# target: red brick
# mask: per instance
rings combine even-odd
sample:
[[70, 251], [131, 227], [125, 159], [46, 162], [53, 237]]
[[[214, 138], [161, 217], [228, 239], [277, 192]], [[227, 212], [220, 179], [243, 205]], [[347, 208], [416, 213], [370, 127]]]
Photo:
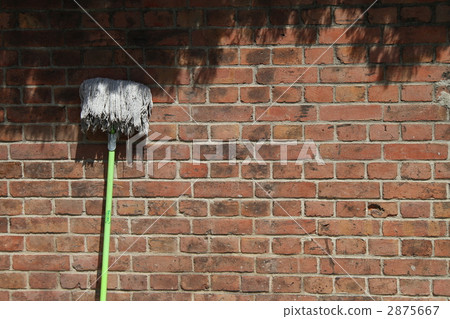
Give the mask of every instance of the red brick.
[[347, 64], [364, 63], [367, 61], [366, 52], [366, 48], [362, 47], [348, 46], [340, 46], [336, 48], [336, 56], [338, 60], [342, 63]]
[[241, 252], [244, 253], [256, 254], [267, 253], [269, 250], [269, 238], [243, 237], [240, 242]]
[[68, 159], [68, 150], [67, 145], [63, 144], [12, 144], [10, 150], [11, 154], [11, 158], [16, 159], [47, 159], [51, 160], [62, 159]]
[[301, 279], [300, 277], [290, 276], [278, 276], [272, 278], [272, 291], [275, 293], [285, 293], [300, 292], [301, 286]]
[[57, 217], [25, 217], [27, 218], [19, 217], [15, 217], [10, 219], [11, 231], [17, 233], [63, 233], [68, 231], [68, 222], [67, 218]]
[[24, 177], [27, 178], [33, 178], [37, 179], [39, 178], [44, 179], [48, 178], [47, 179], [52, 177], [52, 167], [51, 163], [41, 162], [25, 162], [24, 165]]
[[48, 126], [34, 126], [31, 125], [29, 126], [24, 127], [24, 132], [25, 140], [30, 141], [52, 141], [53, 139], [53, 131], [52, 127]]
[[415, 259], [389, 259], [384, 261], [384, 274], [387, 275], [400, 276], [398, 275], [419, 276], [428, 276], [445, 275], [446, 271], [445, 260]]
[[271, 106], [270, 108], [266, 107], [256, 107], [256, 121], [298, 121], [302, 122], [305, 121], [315, 121], [317, 116], [315, 107], [311, 105], [303, 105], [299, 106], [295, 105], [296, 106]]
[[210, 249], [212, 253], [228, 253], [239, 252], [239, 239], [235, 237], [215, 237], [210, 240], [212, 241], [211, 242]]
[[332, 48], [305, 48], [305, 64], [332, 64], [333, 62], [333, 50], [330, 49]]
[[445, 257], [449, 257], [450, 255], [450, 241], [448, 240], [435, 240], [434, 247], [434, 255], [436, 256]]
[[401, 92], [402, 96], [402, 101], [410, 101], [427, 102], [432, 100], [432, 86], [428, 85], [404, 85]]
[[2, 104], [20, 104], [20, 92], [18, 89], [14, 88], [1, 88], [0, 91], [3, 97], [5, 98], [2, 100]]
[[242, 202], [241, 203], [241, 215], [244, 216], [252, 217], [269, 216], [270, 214], [270, 202], [266, 201], [244, 201]]
[[305, 204], [305, 215], [308, 216], [320, 216], [324, 217], [327, 216], [331, 216], [335, 213], [333, 212], [334, 204], [330, 202], [318, 201], [306, 201]]
[[225, 291], [238, 291], [240, 286], [240, 281], [239, 279], [240, 277], [236, 275], [211, 275], [211, 288], [212, 290]]
[[253, 272], [254, 268], [253, 258], [245, 256], [229, 256], [223, 255], [221, 256], [214, 256], [198, 257], [194, 257], [194, 271], [199, 272]]
[[207, 214], [207, 204], [205, 201], [193, 200], [192, 201], [188, 200], [181, 200], [179, 203], [179, 212], [184, 215], [187, 216], [194, 216], [199, 217], [208, 215]]
[[436, 60], [437, 62], [448, 63], [450, 60], [450, 48], [449, 46], [445, 47], [437, 47], [436, 50]]
[[274, 125], [273, 128], [273, 138], [276, 139], [288, 139], [297, 140], [302, 138], [302, 126], [296, 125]]
[[397, 280], [394, 278], [369, 278], [369, 290], [371, 294], [380, 295], [392, 295], [396, 294], [397, 290]]
[[273, 103], [271, 104], [278, 103], [293, 103], [298, 102], [302, 100], [302, 88], [300, 87], [294, 86], [290, 87], [280, 86], [275, 86], [277, 87], [273, 87], [272, 91]]
[[367, 275], [371, 274], [373, 275], [377, 274], [377, 275], [381, 274], [380, 260], [374, 259], [347, 258], [335, 258], [334, 260], [328, 259], [321, 259], [321, 274], [352, 274]]
[[52, 211], [52, 204], [50, 200], [51, 199], [27, 199], [26, 198], [25, 203], [24, 211], [26, 215], [50, 215]]
[[430, 210], [431, 206], [430, 203], [426, 202], [419, 202], [416, 201], [412, 202], [401, 202], [400, 207], [401, 213], [404, 218], [426, 218], [430, 216]]
[[403, 236], [410, 237], [416, 236], [429, 237], [443, 236], [446, 230], [444, 222], [438, 221], [414, 220], [415, 221], [406, 220], [404, 221], [385, 221], [383, 224], [383, 232], [384, 236], [388, 236], [403, 237]]
[[309, 182], [288, 182], [290, 183], [282, 182], [273, 182], [269, 183], [261, 183], [257, 186], [256, 193], [256, 197], [314, 197], [316, 193], [314, 184]]
[[209, 90], [209, 98], [210, 102], [215, 103], [233, 103], [237, 101], [238, 97], [238, 88], [236, 87], [214, 87]]
[[218, 105], [213, 107], [209, 106], [192, 106], [192, 118], [198, 122], [226, 122], [230, 121], [235, 122], [241, 122], [250, 121], [252, 118], [253, 110], [251, 106], [236, 106], [222, 105]]
[[445, 40], [444, 34], [440, 33], [445, 31], [442, 27], [422, 26], [403, 26], [399, 27], [389, 27], [384, 29], [383, 39], [386, 44], [394, 44], [417, 43], [440, 43]]
[[207, 139], [208, 135], [207, 131], [207, 127], [203, 125], [180, 125], [179, 128], [179, 136], [180, 140], [186, 141], [190, 141], [196, 139]]
[[0, 274], [0, 288], [5, 289], [15, 289], [26, 288], [26, 274], [22, 273], [13, 273], [10, 272], [6, 273]]
[[148, 239], [148, 242], [149, 250], [153, 252], [157, 252], [166, 253], [175, 252], [177, 249], [177, 242], [176, 238], [172, 237], [158, 237], [156, 238], [152, 238]]
[[305, 139], [310, 139], [314, 141], [322, 141], [333, 140], [334, 136], [334, 128], [332, 125], [320, 124], [316, 124], [312, 125], [305, 125], [304, 129], [305, 131], [304, 135]]
[[427, 180], [426, 179], [431, 179], [431, 168], [429, 164], [425, 163], [404, 163], [401, 167], [401, 175], [402, 179]]
[[275, 28], [261, 28], [255, 33], [256, 45], [291, 45], [310, 44], [314, 44], [316, 41], [316, 32], [311, 28], [284, 28], [282, 37], [279, 29]]
[[336, 213], [337, 217], [362, 217], [366, 216], [366, 207], [365, 202], [353, 201], [339, 201], [336, 205]]
[[57, 237], [56, 240], [56, 250], [60, 252], [81, 252], [85, 250], [84, 238], [81, 236], [68, 236], [66, 237]]
[[434, 65], [424, 66], [387, 66], [385, 74], [386, 80], [392, 82], [431, 82], [438, 81], [442, 78], [442, 73], [446, 72], [447, 69], [444, 67]]
[[272, 249], [273, 253], [283, 255], [290, 255], [297, 254], [301, 253], [302, 250], [301, 245], [301, 240], [298, 238], [285, 238], [277, 237], [272, 239]]
[[148, 279], [147, 275], [128, 275], [124, 274], [119, 276], [121, 289], [126, 290], [135, 290], [133, 291], [142, 290], [147, 290], [148, 288]]
[[369, 163], [367, 166], [367, 170], [368, 178], [371, 179], [395, 179], [397, 175], [397, 164], [393, 163], [381, 163], [383, 162], [378, 163], [372, 162], [374, 163]]
[[264, 68], [259, 68], [256, 77], [256, 81], [260, 84], [282, 84], [280, 83], [290, 84], [295, 82], [298, 83], [313, 83], [317, 82], [317, 73], [315, 72], [315, 68], [293, 67], [287, 69], [285, 68], [274, 68], [266, 67]]
[[380, 63], [384, 64], [389, 63], [389, 64], [398, 63], [400, 62], [400, 48], [391, 46], [381, 46], [379, 47], [371, 47], [369, 50], [369, 62], [374, 63]]
[[336, 130], [337, 136], [340, 141], [358, 141], [365, 140], [366, 138], [366, 126], [364, 125], [359, 125], [343, 124], [341, 125], [337, 125]]
[[253, 125], [246, 125], [242, 126], [242, 139], [244, 139], [252, 141], [257, 141], [263, 139], [269, 139], [270, 137], [270, 125], [260, 125], [257, 124]]
[[230, 124], [228, 125], [215, 125], [211, 126], [211, 138], [214, 139], [222, 140], [233, 139], [238, 139], [239, 137], [239, 126], [235, 124]]
[[187, 291], [194, 290], [198, 291], [203, 290], [207, 290], [209, 287], [209, 283], [208, 276], [204, 275], [182, 275], [181, 278], [181, 282], [180, 284], [182, 289]]
[[448, 218], [450, 215], [450, 202], [437, 202], [435, 203], [434, 204], [434, 217], [439, 218]]
[[332, 164], [330, 163], [322, 165], [321, 165], [314, 163], [305, 163], [305, 178], [308, 179], [329, 179], [334, 177], [334, 168]]
[[5, 252], [22, 251], [24, 247], [24, 238], [21, 236], [0, 236], [0, 251]]
[[436, 295], [450, 296], [450, 281], [447, 279], [436, 279], [438, 280], [433, 280], [433, 294]]
[[150, 287], [155, 290], [177, 290], [178, 288], [178, 276], [174, 275], [168, 275], [159, 274], [155, 275], [151, 275], [150, 278]]
[[305, 89], [305, 101], [308, 102], [316, 102], [318, 103], [333, 102], [333, 88], [330, 86], [306, 86]]
[[261, 276], [242, 276], [241, 279], [241, 290], [244, 292], [268, 292], [269, 290], [269, 277]]
[[14, 179], [21, 178], [22, 176], [22, 166], [20, 162], [1, 162], [0, 165], [0, 177], [3, 178], [10, 179]]
[[206, 164], [194, 163], [188, 163], [182, 162], [184, 163], [180, 163], [180, 177], [185, 178], [197, 178], [206, 177], [208, 173], [208, 168]]
[[[145, 219], [136, 219], [131, 222], [131, 232], [135, 234], [141, 234], [145, 233], [154, 234], [175, 234], [179, 233], [181, 234], [185, 234], [189, 232], [189, 224], [188, 220], [180, 218], [163, 218], [157, 219], [153, 218]], [[158, 220], [158, 223], [155, 222]], [[126, 222], [126, 220], [123, 221]]]
[[246, 49], [242, 48], [241, 50], [240, 48], [240, 60], [242, 65], [250, 65], [269, 64], [270, 58], [270, 50], [268, 49]]
[[132, 188], [134, 196], [141, 197], [177, 197], [183, 194], [190, 193], [190, 184], [185, 182], [171, 182], [167, 181], [163, 182], [143, 181], [133, 182]]
[[195, 197], [203, 197], [207, 198], [214, 197], [251, 197], [252, 193], [253, 186], [248, 182], [197, 182], [194, 186], [194, 191]]
[[209, 52], [209, 58], [208, 60], [210, 65], [235, 65], [239, 64], [238, 57], [238, 49], [234, 48], [218, 48], [216, 49], [210, 49]]
[[257, 179], [268, 178], [270, 175], [270, 166], [266, 164], [251, 163], [247, 164], [243, 164], [241, 167], [241, 174], [242, 178], [249, 179]]
[[193, 221], [193, 233], [198, 234], [206, 234], [208, 233], [217, 235], [236, 234], [250, 234], [252, 227], [252, 221], [247, 219], [239, 219], [232, 218], [228, 219], [203, 219], [201, 220], [197, 219]]
[[327, 105], [320, 107], [320, 119], [326, 121], [346, 121], [369, 120], [380, 120], [382, 116], [382, 110], [380, 105]]
[[316, 294], [327, 294], [332, 293], [333, 289], [333, 279], [328, 277], [304, 277], [303, 281], [304, 289], [306, 292]]
[[436, 124], [435, 127], [435, 139], [438, 140], [450, 140], [450, 124]]
[[29, 276], [29, 284], [30, 288], [35, 289], [56, 289], [58, 284], [57, 282], [58, 276], [56, 273], [41, 273], [37, 272], [39, 273], [30, 273]]
[[352, 278], [340, 277], [335, 279], [335, 286], [336, 292], [341, 293], [346, 293], [361, 294], [365, 292], [365, 282], [363, 278]]
[[370, 238], [368, 242], [369, 252], [371, 255], [380, 256], [395, 256], [399, 254], [399, 246], [398, 244], [399, 240], [397, 239], [380, 239]]
[[365, 100], [365, 96], [366, 88], [362, 86], [337, 86], [335, 89], [336, 102], [361, 102]]
[[69, 270], [70, 265], [69, 256], [53, 255], [14, 255], [12, 261], [13, 259], [13, 267], [15, 270], [34, 271], [41, 271], [45, 270], [50, 271], [65, 271]]
[[345, 235], [350, 236], [361, 236], [378, 235], [380, 232], [380, 223], [375, 220], [320, 220], [318, 227], [318, 231], [320, 235], [335, 236], [341, 236]]
[[386, 182], [383, 186], [383, 198], [388, 199], [398, 198], [401, 199], [432, 199], [430, 198], [442, 199], [446, 197], [446, 191], [445, 184], [439, 183], [430, 183], [408, 182], [398, 182], [400, 183], [392, 182]]
[[275, 48], [272, 50], [273, 58], [273, 64], [278, 65], [298, 65], [302, 64], [303, 50], [302, 48]]
[[[253, 74], [252, 69], [246, 68], [203, 68], [195, 73], [194, 76], [196, 83], [201, 84], [247, 84], [252, 82]], [[212, 74], [215, 77], [211, 77]]]
[[254, 9], [250, 10], [239, 10], [238, 13], [238, 19], [239, 25], [248, 26], [263, 26], [267, 24], [268, 20], [267, 15], [265, 10], [261, 10]]
[[445, 110], [443, 107], [436, 105], [423, 105], [409, 104], [407, 105], [395, 104], [385, 108], [384, 117], [384, 121], [393, 121], [397, 122], [408, 121], [428, 121], [445, 120]]
[[375, 182], [319, 182], [319, 197], [322, 198], [380, 198], [379, 184]]
[[381, 69], [372, 67], [371, 68], [351, 67], [329, 67], [323, 68], [320, 72], [320, 78], [323, 83], [341, 83], [364, 82], [374, 82], [382, 80], [383, 75], [383, 71]]
[[163, 270], [169, 272], [175, 272], [192, 271], [191, 258], [186, 256], [133, 256], [133, 270], [139, 272], [157, 272]]
[[432, 138], [432, 127], [431, 125], [421, 124], [402, 124], [401, 129], [402, 127], [402, 139], [405, 140], [419, 140], [417, 141], [431, 140]]
[[304, 252], [305, 254], [318, 255], [328, 255], [333, 253], [333, 244], [330, 238], [311, 238], [311, 240], [305, 241], [304, 244]]
[[438, 179], [449, 179], [450, 177], [450, 163], [435, 163], [435, 178]]
[[[0, 66], [4, 67], [5, 66], [13, 66], [18, 64], [18, 53], [17, 51], [9, 50], [0, 50]], [[2, 13], [0, 16], [2, 20], [2, 23], [4, 23], [5, 15], [9, 16], [9, 14], [7, 13]]]
[[11, 142], [20, 141], [23, 139], [22, 134], [22, 127], [17, 125], [4, 125], [0, 126], [0, 141], [3, 142]]
[[398, 86], [394, 85], [388, 85], [384, 86], [380, 85], [372, 85], [368, 87], [368, 98], [369, 102], [398, 102], [399, 98], [399, 90]]
[[270, 95], [269, 97], [270, 92], [268, 87], [241, 87], [240, 90], [241, 102], [246, 103], [261, 103], [268, 102], [270, 99]]
[[[269, 220], [255, 220], [255, 234], [276, 235], [288, 235], [309, 234], [315, 232], [316, 229], [315, 224], [312, 220], [284, 219], [273, 219]], [[286, 214], [283, 215], [286, 216]]]
[[369, 132], [370, 140], [381, 141], [399, 140], [399, 127], [398, 125], [390, 124], [374, 124], [370, 126]]
[[360, 254], [365, 254], [366, 252], [366, 243], [363, 239], [355, 238], [340, 238], [336, 240], [336, 253], [339, 254], [349, 255]]
[[412, 160], [417, 159], [422, 160], [443, 159], [447, 159], [448, 146], [443, 144], [390, 144], [384, 146], [384, 150], [385, 158], [391, 160]]
[[330, 8], [318, 8], [316, 9], [306, 9], [301, 11], [301, 17], [304, 23], [308, 25], [311, 24], [315, 25], [316, 24], [330, 24], [331, 22], [331, 12]]
[[402, 240], [401, 245], [402, 243], [402, 255], [405, 256], [431, 256], [432, 252], [432, 244], [430, 240]]

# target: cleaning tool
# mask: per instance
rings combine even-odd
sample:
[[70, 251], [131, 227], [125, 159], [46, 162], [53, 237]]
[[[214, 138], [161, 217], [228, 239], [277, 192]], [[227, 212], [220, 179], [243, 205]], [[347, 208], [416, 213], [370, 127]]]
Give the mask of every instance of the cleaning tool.
[[148, 134], [149, 122], [149, 116], [152, 106], [152, 99], [150, 89], [144, 85], [132, 81], [114, 80], [103, 78], [92, 78], [84, 81], [80, 86], [81, 108], [81, 119], [82, 131], [85, 132], [89, 129], [95, 130], [99, 128], [101, 130], [108, 133], [108, 165], [106, 195], [102, 264], [100, 298], [101, 301], [106, 300], [108, 272], [112, 201], [115, 155], [116, 143], [119, 132], [129, 136], [136, 131], [140, 133]]

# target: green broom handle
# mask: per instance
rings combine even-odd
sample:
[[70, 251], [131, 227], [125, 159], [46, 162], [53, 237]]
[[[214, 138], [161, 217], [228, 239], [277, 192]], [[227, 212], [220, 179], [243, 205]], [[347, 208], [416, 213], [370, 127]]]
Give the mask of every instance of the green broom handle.
[[[101, 280], [100, 301], [106, 301], [107, 289], [108, 274], [109, 254], [110, 240], [111, 218], [112, 203], [113, 187], [114, 171], [115, 151], [109, 147], [108, 158], [108, 171], [107, 175], [106, 198], [105, 212], [104, 235], [103, 244], [102, 263]], [[111, 136], [115, 133], [113, 129], [110, 134]]]

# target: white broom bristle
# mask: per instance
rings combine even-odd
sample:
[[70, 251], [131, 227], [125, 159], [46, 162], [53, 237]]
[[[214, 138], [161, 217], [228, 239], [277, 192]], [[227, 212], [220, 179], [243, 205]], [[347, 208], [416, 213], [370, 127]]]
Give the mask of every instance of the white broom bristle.
[[98, 128], [105, 132], [109, 132], [113, 129], [129, 136], [136, 131], [147, 134], [149, 127], [149, 115], [153, 106], [151, 93], [149, 88], [142, 84], [131, 81], [119, 80], [115, 80], [104, 78], [94, 78], [86, 80], [81, 84], [80, 88], [81, 108], [81, 122], [83, 133], [89, 129], [95, 130]]

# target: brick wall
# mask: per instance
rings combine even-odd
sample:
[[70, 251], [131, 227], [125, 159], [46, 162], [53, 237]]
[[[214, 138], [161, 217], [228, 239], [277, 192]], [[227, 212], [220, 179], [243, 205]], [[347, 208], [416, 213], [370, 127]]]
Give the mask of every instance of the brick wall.
[[[163, 87], [158, 87], [72, 0], [15, 1], [3, 0], [0, 4], [0, 95], [0, 300], [94, 300], [98, 272], [106, 155], [105, 134], [80, 132], [78, 87], [84, 79], [98, 76], [139, 81], [151, 86], [154, 102], [150, 129], [170, 138], [154, 157], [160, 161], [169, 147], [173, 158], [159, 169], [151, 164], [143, 171], [125, 164], [125, 144], [119, 146], [112, 229], [110, 287], [110, 300], [243, 300], [448, 299], [450, 295], [449, 184], [449, 109], [436, 102], [450, 77], [449, 4], [438, 0], [379, 0], [350, 30], [346, 28], [371, 4], [373, 0], [188, 0], [78, 1]], [[278, 146], [263, 145], [259, 152], [267, 165], [244, 161], [247, 155], [243, 140], [263, 140], [315, 141], [325, 165], [314, 162], [295, 163], [301, 145], [288, 145], [288, 165], [282, 165]], [[237, 139], [237, 162], [210, 160], [193, 165], [193, 139]], [[214, 146], [204, 146], [201, 153], [214, 153]]]

